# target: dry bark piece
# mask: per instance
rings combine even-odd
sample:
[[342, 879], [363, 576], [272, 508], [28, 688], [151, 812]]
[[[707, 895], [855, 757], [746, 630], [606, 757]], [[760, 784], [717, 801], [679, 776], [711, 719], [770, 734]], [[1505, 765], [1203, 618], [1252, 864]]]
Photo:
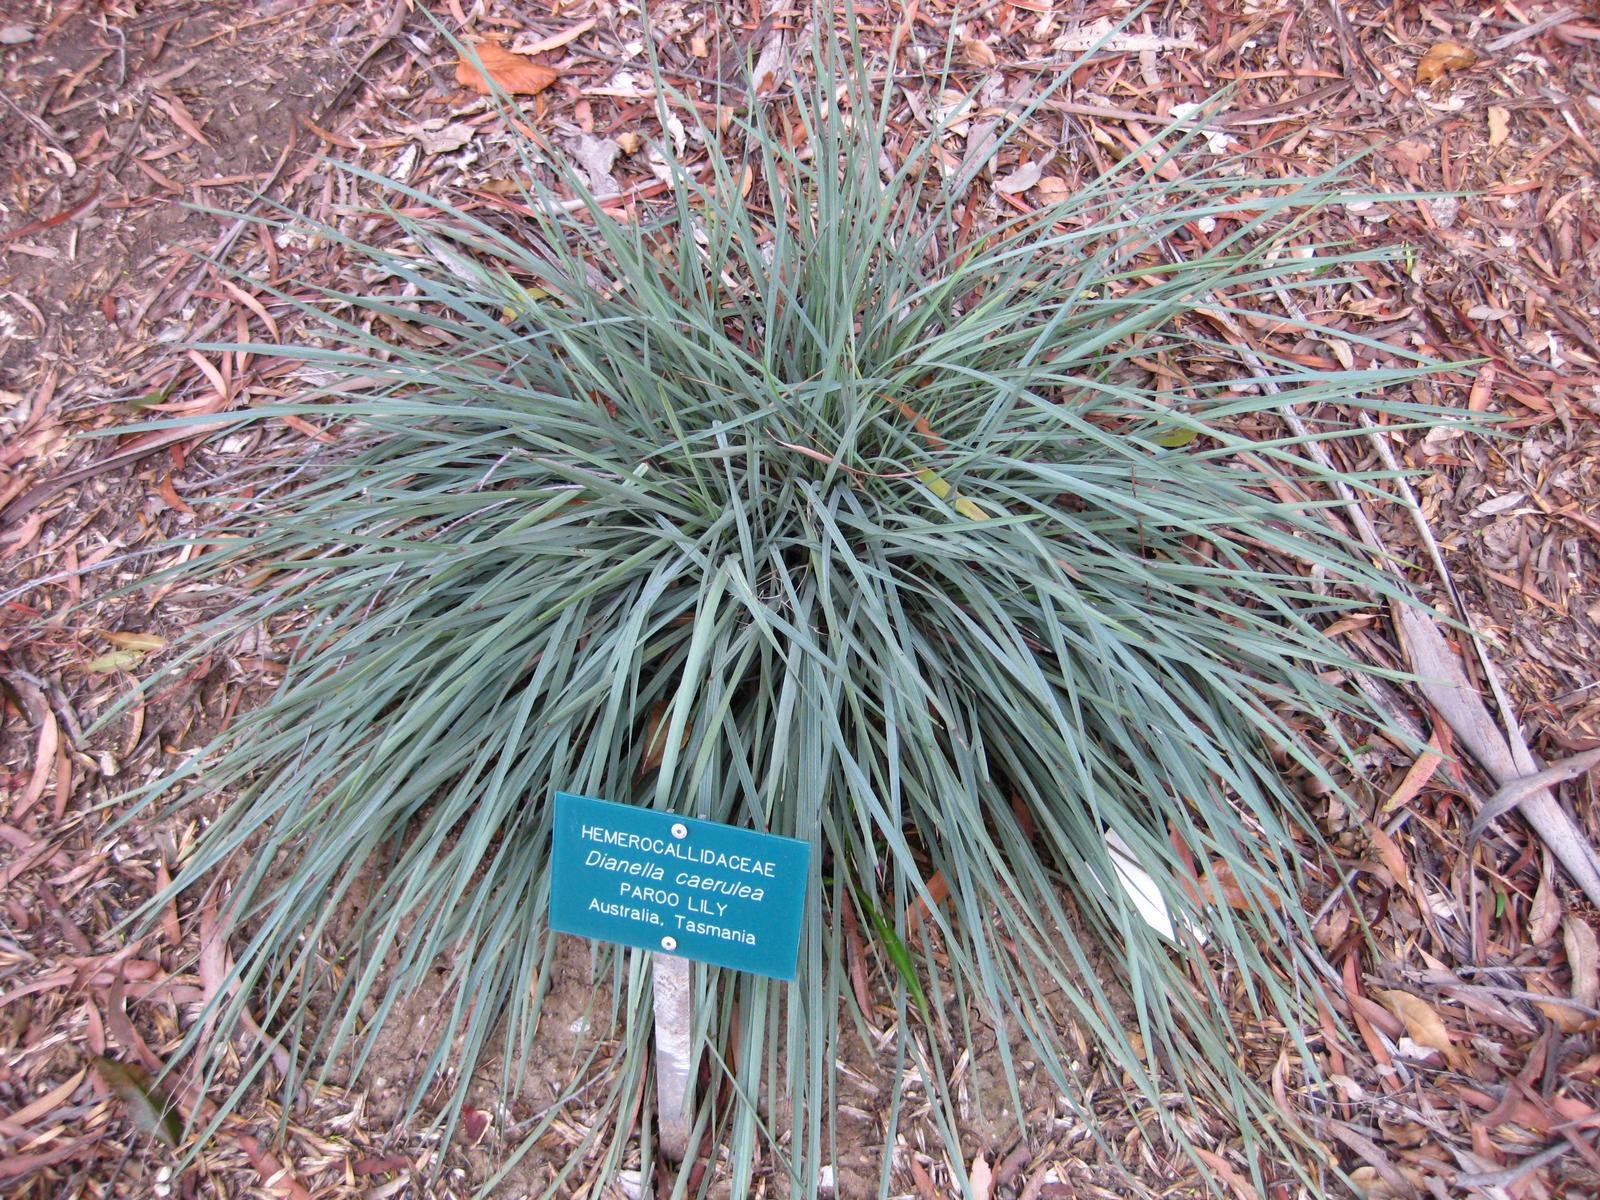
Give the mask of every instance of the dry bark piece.
[[497, 88], [512, 95], [533, 95], [545, 90], [559, 78], [559, 72], [548, 66], [538, 63], [495, 44], [484, 42], [472, 48], [481, 64], [481, 68], [466, 55], [459, 59], [456, 68], [456, 82], [486, 96]]
[[1489, 143], [1491, 147], [1497, 147], [1506, 141], [1509, 132], [1510, 118], [1509, 110], [1502, 106], [1490, 105], [1487, 110], [1487, 118], [1489, 134]]

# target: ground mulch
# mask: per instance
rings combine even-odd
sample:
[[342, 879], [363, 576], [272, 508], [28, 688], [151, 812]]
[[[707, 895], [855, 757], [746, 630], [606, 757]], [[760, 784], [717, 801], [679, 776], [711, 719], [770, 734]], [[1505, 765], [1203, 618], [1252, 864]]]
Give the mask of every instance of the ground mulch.
[[[213, 894], [184, 901], [134, 940], [122, 921], [165, 882], [196, 831], [180, 820], [117, 827], [118, 796], [182, 760], [271, 687], [282, 668], [262, 646], [236, 646], [142, 700], [131, 687], [196, 616], [185, 596], [127, 585], [193, 552], [180, 539], [228, 500], [231, 475], [244, 457], [301, 461], [333, 435], [297, 415], [205, 442], [168, 431], [108, 432], [161, 415], [215, 413], [292, 395], [299, 381], [279, 359], [203, 343], [277, 343], [297, 336], [295, 311], [269, 291], [362, 286], [335, 240], [246, 220], [287, 207], [366, 235], [379, 225], [335, 159], [387, 174], [497, 220], [515, 212], [518, 171], [503, 118], [461, 69], [444, 31], [496, 42], [524, 94], [526, 132], [579, 162], [593, 189], [626, 208], [664, 194], [649, 147], [662, 138], [644, 42], [682, 93], [708, 106], [772, 102], [801, 74], [810, 5], [678, 2], [636, 7], [600, 0], [48, 1], [0, 5], [0, 918], [0, 1191], [9, 1196], [460, 1196], [494, 1172], [533, 1099], [473, 1111], [453, 1145], [390, 1120], [406, 1053], [283, 1114], [264, 1091], [180, 1169], [161, 1104], [197, 1112], [205, 1098], [158, 1077], [226, 973]], [[1424, 526], [1375, 510], [1375, 524], [1419, 591], [1482, 635], [1481, 656], [1451, 632], [1471, 684], [1545, 762], [1600, 748], [1600, 19], [1590, 5], [1491, 0], [1466, 12], [1412, 2], [1173, 2], [1148, 8], [1073, 71], [1019, 141], [990, 161], [967, 206], [974, 228], [1044, 204], [1142, 144], [1184, 105], [1222, 104], [1196, 155], [1235, 154], [1262, 176], [1346, 169], [1373, 195], [1316, 214], [1307, 239], [1406, 246], [1393, 271], [1371, 270], [1314, 315], [1326, 337], [1283, 336], [1268, 320], [1222, 317], [1212, 333], [1235, 346], [1326, 369], [1378, 361], [1390, 347], [1458, 364], [1418, 387], [1418, 398], [1497, 419], [1494, 432], [1383, 433], [1339, 447], [1351, 467], [1408, 466]], [[1317, 814], [1354, 886], [1306, 899], [1341, 983], [1329, 997], [1353, 1035], [1313, 1033], [1325, 1086], [1313, 1088], [1285, 1031], [1258, 1027], [1240, 1003], [1264, 1079], [1311, 1134], [1305, 1169], [1342, 1168], [1372, 1197], [1600, 1195], [1600, 918], [1539, 838], [1513, 813], [1473, 841], [1474, 800], [1495, 791], [1423, 696], [1389, 694], [1433, 749], [1372, 748], [1367, 776]], [[983, 152], [983, 124], [1034, 97], [1129, 11], [1108, 1], [999, 0], [966, 8], [917, 1], [857, 8], [864, 36], [895, 56], [895, 127], [909, 139], [956, 103], [973, 111], [942, 147], [956, 165]], [[1089, 1066], [1084, 1083], [1103, 1141], [1041, 1100], [1026, 1129], [973, 1118], [963, 1130], [965, 1164], [994, 1197], [1126, 1196], [1125, 1169], [1152, 1195], [1257, 1194], [1220, 1117], [1204, 1170], [1143, 1137], [1108, 1079]], [[871, 1180], [886, 1131], [867, 1059], [843, 1064], [840, 1196], [849, 1159]], [[894, 1194], [951, 1195], [952, 1165], [912, 1112], [902, 1123]], [[536, 1192], [583, 1137], [585, 1113], [557, 1123], [501, 1194]], [[1416, 666], [1383, 608], [1334, 630], [1374, 663]], [[1596, 784], [1582, 774], [1560, 785], [1564, 804], [1592, 845], [1600, 834]], [[1274, 1198], [1302, 1194], [1285, 1167], [1263, 1163]]]

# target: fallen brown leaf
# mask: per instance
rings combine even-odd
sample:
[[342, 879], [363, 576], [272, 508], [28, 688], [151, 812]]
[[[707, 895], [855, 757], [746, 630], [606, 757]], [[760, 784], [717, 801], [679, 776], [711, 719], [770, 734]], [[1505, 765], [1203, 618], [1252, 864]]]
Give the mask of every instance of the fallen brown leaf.
[[598, 18], [590, 18], [558, 33], [553, 34], [521, 48], [523, 53], [530, 54], [547, 52], [565, 46], [593, 28], [598, 22]]
[[468, 57], [462, 57], [456, 65], [456, 83], [485, 95], [491, 94], [495, 86], [511, 95], [533, 95], [546, 89], [559, 78], [559, 71], [509, 51], [493, 43], [484, 42], [472, 47], [482, 65], [482, 70]]
[[1541, 945], [1553, 937], [1560, 926], [1564, 909], [1556, 888], [1554, 861], [1550, 855], [1545, 854], [1539, 883], [1529, 911], [1528, 924], [1528, 938], [1531, 945]]
[[78, 1072], [58, 1087], [9, 1115], [5, 1120], [15, 1126], [24, 1127], [36, 1119], [50, 1113], [69, 1098], [87, 1074], [87, 1068], [81, 1068]]
[[50, 770], [56, 761], [60, 737], [57, 719], [47, 704], [42, 702], [36, 706], [30, 706], [30, 715], [36, 715], [39, 721], [39, 733], [33, 765], [28, 783], [11, 808], [11, 820], [17, 821], [38, 801], [47, 784]]
[[[670, 725], [668, 706], [663, 702], [653, 706], [649, 715], [645, 751], [638, 768], [638, 777], [642, 777], [649, 772], [660, 767], [666, 751], [668, 730]], [[680, 751], [689, 744], [692, 731], [686, 729], [680, 741]]]
[[237, 1135], [235, 1140], [261, 1178], [263, 1187], [270, 1192], [285, 1197], [289, 1200], [312, 1200], [312, 1196], [287, 1167], [283, 1165], [253, 1137], [248, 1135]]
[[127, 632], [113, 631], [105, 633], [106, 640], [119, 649], [135, 651], [143, 653], [156, 651], [166, 647], [166, 640], [158, 635], [142, 632]]
[[1452, 1066], [1457, 1066], [1460, 1054], [1449, 1031], [1435, 1009], [1423, 999], [1410, 993], [1396, 990], [1375, 990], [1374, 994], [1405, 1024], [1408, 1034], [1416, 1044], [1439, 1051]]
[[849, 903], [845, 903], [839, 910], [847, 951], [848, 969], [854, 995], [861, 1012], [866, 1015], [872, 1012], [871, 992], [866, 969], [866, 952], [854, 909]]
[[[1227, 906], [1240, 911], [1258, 910], [1263, 900], [1273, 909], [1282, 910], [1283, 902], [1274, 890], [1262, 887], [1255, 895], [1248, 894], [1238, 881], [1232, 869], [1225, 861], [1219, 859], [1210, 861], [1207, 872], [1198, 882], [1198, 900]], [[1194, 895], [1195, 889], [1190, 887], [1189, 891]]]
[[1385, 816], [1410, 803], [1428, 783], [1444, 760], [1443, 754], [1439, 752], [1439, 737], [1436, 730], [1428, 748], [1424, 749], [1380, 808], [1380, 815]]
[[1568, 913], [1563, 925], [1563, 937], [1565, 950], [1572, 977], [1571, 995], [1574, 1000], [1591, 1008], [1595, 1008], [1600, 998], [1600, 945], [1593, 930], [1580, 915]]
[[1071, 193], [1071, 187], [1064, 178], [1048, 175], [1040, 178], [1036, 186], [1041, 202], [1048, 205], [1058, 204]]
[[1416, 82], [1423, 84], [1435, 82], [1447, 73], [1471, 67], [1478, 59], [1472, 50], [1453, 42], [1446, 41], [1437, 43], [1429, 48], [1419, 61], [1416, 72]]
[[1043, 162], [1038, 160], [1022, 165], [995, 182], [995, 190], [1006, 195], [1017, 195], [1031, 188], [1043, 178]]

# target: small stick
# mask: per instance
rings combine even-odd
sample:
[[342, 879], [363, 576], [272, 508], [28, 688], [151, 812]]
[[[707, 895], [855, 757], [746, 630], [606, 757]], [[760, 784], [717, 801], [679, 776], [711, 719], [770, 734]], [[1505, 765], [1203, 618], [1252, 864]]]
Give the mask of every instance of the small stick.
[[1594, 749], [1568, 758], [1534, 773], [1507, 782], [1483, 805], [1469, 830], [1467, 846], [1470, 851], [1489, 825], [1500, 816], [1518, 806], [1522, 801], [1547, 787], [1582, 775], [1600, 763], [1600, 749]]
[[1514, 1185], [1530, 1174], [1559, 1159], [1573, 1149], [1571, 1141], [1558, 1142], [1510, 1167], [1503, 1170], [1483, 1173], [1465, 1173], [1458, 1175], [1455, 1182], [1458, 1186], [1480, 1188], [1485, 1188]]
[[1531, 24], [1492, 40], [1484, 47], [1491, 52], [1499, 52], [1539, 35], [1549, 29], [1577, 18], [1577, 11], [1573, 9], [1562, 9]]

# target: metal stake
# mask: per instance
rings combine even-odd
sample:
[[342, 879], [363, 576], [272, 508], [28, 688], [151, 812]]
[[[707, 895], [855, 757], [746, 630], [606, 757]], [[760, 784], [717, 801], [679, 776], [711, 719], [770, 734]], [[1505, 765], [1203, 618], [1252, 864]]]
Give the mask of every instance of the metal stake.
[[690, 1055], [692, 1038], [691, 975], [689, 960], [670, 954], [652, 954], [654, 1029], [659, 1142], [663, 1154], [670, 1161], [681, 1162], [687, 1154], [693, 1096]]

